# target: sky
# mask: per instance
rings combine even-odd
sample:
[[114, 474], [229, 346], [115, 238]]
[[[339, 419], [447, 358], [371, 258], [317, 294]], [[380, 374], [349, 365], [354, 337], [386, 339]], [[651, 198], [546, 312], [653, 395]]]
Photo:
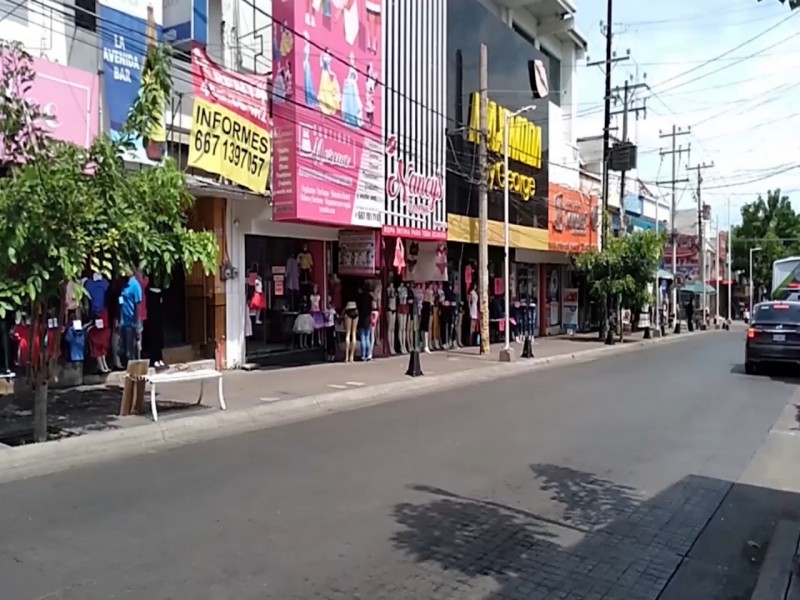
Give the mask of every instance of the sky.
[[[684, 129], [691, 128], [691, 134], [678, 138], [678, 144], [691, 145], [691, 153], [682, 155], [677, 179], [691, 177], [693, 189], [697, 184], [695, 171], [687, 172], [685, 164], [714, 163], [703, 175], [702, 200], [712, 206], [712, 222], [719, 218], [720, 228], [727, 228], [729, 200], [733, 224], [738, 223], [740, 206], [777, 187], [790, 197], [796, 210], [800, 210], [800, 57], [800, 9], [793, 12], [776, 0], [677, 0], [656, 3], [639, 0], [614, 0], [613, 46], [618, 57], [630, 53], [630, 60], [614, 64], [611, 85], [623, 87], [625, 79], [649, 84], [651, 91], [641, 90], [637, 97], [647, 104], [646, 118], [635, 122], [631, 116], [629, 129], [639, 147], [639, 178], [648, 183], [671, 178], [671, 157], [659, 157], [659, 149], [671, 148], [671, 139], [660, 139], [660, 132], [671, 132], [673, 124]], [[602, 131], [602, 103], [604, 80], [602, 66], [587, 66], [585, 60], [578, 65], [578, 136], [599, 135]], [[606, 18], [606, 1], [578, 0], [578, 28], [589, 41], [588, 57], [592, 62], [604, 59], [605, 41], [600, 24]], [[684, 182], [678, 186], [678, 209], [691, 208], [697, 200]]]

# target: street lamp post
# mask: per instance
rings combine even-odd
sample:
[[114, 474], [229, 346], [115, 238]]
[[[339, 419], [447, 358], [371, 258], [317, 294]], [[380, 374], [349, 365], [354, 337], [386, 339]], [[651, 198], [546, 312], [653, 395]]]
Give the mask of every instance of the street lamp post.
[[753, 302], [753, 254], [763, 249], [760, 247], [756, 247], [754, 248], [750, 248], [749, 253], [749, 305], [750, 317], [752, 320]]
[[509, 224], [510, 220], [509, 211], [509, 180], [508, 176], [509, 166], [509, 121], [523, 113], [534, 111], [536, 107], [532, 104], [510, 113], [506, 113], [504, 120], [503, 152], [504, 156], [504, 171], [503, 175], [504, 183], [504, 274], [505, 300], [504, 304], [505, 312], [505, 340], [504, 347], [500, 354], [500, 360], [504, 362], [511, 362], [513, 358], [513, 351], [510, 344], [511, 339], [510, 324], [510, 271]]

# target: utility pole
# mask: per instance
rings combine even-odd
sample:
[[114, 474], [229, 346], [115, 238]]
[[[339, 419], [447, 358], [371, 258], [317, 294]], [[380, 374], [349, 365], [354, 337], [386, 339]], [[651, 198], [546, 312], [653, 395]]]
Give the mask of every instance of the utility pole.
[[710, 163], [702, 163], [692, 167], [687, 167], [687, 170], [694, 170], [697, 174], [697, 187], [696, 194], [697, 198], [698, 220], [698, 238], [700, 250], [700, 276], [702, 284], [701, 323], [701, 330], [705, 330], [707, 326], [705, 317], [707, 306], [706, 281], [706, 254], [704, 228], [705, 220], [704, 222], [703, 206], [701, 196], [701, 190], [703, 179], [702, 173], [706, 169], [713, 168], [714, 162]]
[[[624, 83], [623, 94], [621, 98], [622, 106], [621, 110], [611, 112], [611, 115], [622, 115], [622, 133], [620, 141], [624, 143], [628, 141], [628, 117], [630, 113], [635, 114], [638, 121], [640, 111], [646, 118], [646, 107], [644, 102], [639, 106], [633, 107], [631, 105], [634, 99], [635, 92], [641, 89], [645, 89], [649, 90], [649, 86], [644, 83], [638, 83], [631, 86], [628, 78]], [[626, 171], [622, 170], [620, 174], [620, 201], [624, 211], [624, 205], [626, 178]]]
[[691, 129], [684, 130], [673, 124], [671, 133], [660, 134], [660, 138], [672, 138], [671, 150], [660, 150], [660, 157], [671, 156], [672, 166], [672, 172], [671, 179], [666, 182], [657, 182], [658, 185], [671, 185], [670, 235], [671, 241], [671, 269], [673, 276], [673, 282], [671, 290], [671, 299], [672, 307], [670, 316], [674, 323], [674, 331], [677, 335], [681, 332], [680, 323], [680, 310], [678, 304], [677, 281], [677, 245], [676, 216], [677, 193], [676, 186], [680, 183], [689, 183], [689, 178], [677, 179], [677, 162], [684, 151], [688, 152], [688, 149], [684, 150], [682, 146], [677, 146], [677, 137], [691, 134]]
[[728, 282], [727, 289], [727, 321], [728, 327], [730, 327], [732, 316], [732, 275], [731, 271], [732, 251], [732, 237], [731, 214], [731, 201], [729, 196], [727, 203], [728, 226], [726, 240], [726, 246], [727, 278]]
[[[605, 57], [603, 61], [597, 62], [587, 62], [587, 66], [604, 65], [605, 70], [604, 97], [604, 117], [603, 136], [602, 169], [601, 173], [602, 181], [602, 207], [600, 223], [601, 239], [601, 250], [605, 250], [610, 232], [610, 223], [608, 211], [609, 187], [609, 169], [611, 118], [611, 107], [612, 91], [611, 70], [614, 63], [623, 60], [628, 60], [628, 56], [616, 58], [613, 54], [613, 0], [607, 0], [607, 10], [604, 34], [606, 38]], [[611, 329], [613, 300], [609, 295], [606, 299], [606, 312], [605, 325], [609, 330], [604, 333], [602, 326], [600, 331], [601, 339], [605, 336], [606, 344], [614, 344], [614, 334]]]
[[603, 156], [602, 179], [602, 203], [603, 207], [601, 244], [604, 250], [607, 245], [607, 238], [610, 232], [610, 225], [608, 221], [609, 170], [611, 107], [611, 72], [613, 57], [612, 34], [613, 22], [613, 0], [607, 0], [606, 30], [605, 67], [604, 96]]
[[490, 352], [488, 295], [489, 291], [488, 272], [488, 165], [487, 151], [488, 133], [488, 59], [487, 48], [486, 44], [481, 44], [479, 85], [480, 107], [479, 164], [480, 174], [479, 197], [479, 271], [478, 275], [480, 316], [480, 350], [482, 354]]

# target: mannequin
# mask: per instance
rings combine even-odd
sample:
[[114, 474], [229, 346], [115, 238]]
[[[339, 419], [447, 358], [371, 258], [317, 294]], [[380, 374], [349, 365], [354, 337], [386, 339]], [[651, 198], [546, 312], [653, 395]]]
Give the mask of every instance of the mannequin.
[[313, 258], [308, 249], [308, 244], [303, 244], [301, 252], [297, 256], [297, 262], [299, 269], [300, 283], [310, 283], [311, 281], [313, 265], [314, 265]]
[[452, 349], [452, 338], [451, 334], [452, 324], [452, 306], [451, 293], [446, 283], [441, 285], [440, 292], [441, 333], [443, 348], [446, 350]]
[[89, 314], [93, 321], [87, 328], [86, 334], [91, 357], [97, 361], [97, 368], [100, 373], [109, 373], [111, 370], [108, 365], [106, 358], [111, 346], [111, 327], [106, 299], [110, 285], [107, 279], [97, 272], [93, 272], [91, 278], [84, 280], [83, 285], [89, 298]]
[[[371, 291], [371, 295], [379, 315], [380, 315], [382, 307], [382, 296], [383, 290], [381, 281], [376, 281]], [[381, 342], [382, 340], [380, 327], [375, 327], [373, 331], [372, 341], [373, 347], [377, 343]]]
[[315, 331], [315, 326], [314, 319], [308, 311], [308, 306], [304, 300], [300, 307], [300, 313], [296, 318], [293, 327], [293, 332], [299, 336], [299, 347], [303, 349], [310, 347], [311, 343], [311, 339]]
[[328, 297], [327, 307], [324, 314], [325, 324], [325, 346], [326, 360], [329, 362], [334, 362], [336, 357], [336, 334], [335, 327], [336, 311], [331, 297]]
[[420, 324], [419, 329], [422, 335], [423, 352], [430, 353], [430, 334], [433, 306], [433, 300], [434, 296], [433, 291], [433, 285], [429, 285], [423, 289], [423, 297], [420, 315]]
[[86, 333], [83, 327], [80, 319], [75, 319], [65, 333], [64, 337], [69, 349], [69, 362], [83, 362], [85, 357]]
[[387, 334], [389, 353], [391, 355], [395, 354], [395, 331], [397, 316], [397, 298], [394, 286], [390, 283], [387, 289], [387, 310], [386, 314]]
[[469, 345], [473, 345], [475, 336], [480, 333], [479, 312], [479, 297], [475, 285], [473, 285], [469, 293], [469, 300], [470, 334]]
[[323, 346], [323, 332], [325, 325], [325, 318], [322, 310], [321, 301], [321, 297], [319, 293], [318, 285], [314, 283], [311, 296], [309, 296], [310, 310], [311, 315], [314, 321], [314, 325], [316, 337], [315, 341], [319, 346]]
[[357, 340], [358, 309], [355, 301], [349, 301], [345, 304], [344, 313], [345, 335], [345, 362], [353, 362], [354, 358]]
[[298, 260], [291, 255], [287, 260], [285, 268], [285, 286], [287, 291], [289, 302], [289, 307], [292, 312], [298, 310], [300, 285], [299, 280], [299, 267]]
[[147, 289], [146, 295], [148, 299], [148, 320], [145, 326], [146, 351], [151, 364], [154, 368], [162, 368], [166, 366], [163, 360], [164, 332], [163, 331], [163, 296], [162, 289], [156, 286], [152, 286]]
[[410, 350], [420, 350], [416, 345], [414, 333], [415, 322], [418, 323], [422, 300], [422, 294], [419, 288], [413, 288], [411, 283], [407, 284], [408, 290], [408, 295], [409, 317], [406, 330], [407, 346]]
[[432, 350], [441, 350], [441, 306], [440, 289], [439, 284], [434, 283], [432, 286], [432, 313], [430, 331], [430, 338]]
[[258, 275], [256, 275], [253, 285], [254, 291], [252, 296], [249, 302], [248, 307], [256, 319], [256, 324], [262, 324], [262, 311], [267, 308], [265, 295], [263, 289], [263, 279]]
[[407, 336], [410, 309], [408, 288], [401, 283], [397, 291], [397, 309], [398, 331], [399, 353], [404, 354], [408, 352], [408, 334]]

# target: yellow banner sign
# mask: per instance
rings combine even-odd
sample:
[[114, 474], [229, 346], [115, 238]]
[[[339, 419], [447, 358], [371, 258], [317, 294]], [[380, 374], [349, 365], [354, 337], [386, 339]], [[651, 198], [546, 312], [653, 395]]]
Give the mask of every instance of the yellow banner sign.
[[200, 99], [195, 99], [188, 165], [211, 173], [218, 174], [253, 191], [262, 193], [266, 191], [270, 166], [271, 142], [268, 133], [221, 105], [214, 105]]
[[[510, 119], [509, 124], [509, 156], [511, 160], [521, 162], [537, 169], [542, 169], [542, 128], [531, 121], [521, 116], [517, 116]], [[488, 103], [487, 119], [488, 133], [487, 146], [489, 151], [498, 154], [503, 154], [505, 121], [506, 117], [511, 111], [491, 100]], [[480, 139], [480, 93], [474, 92], [471, 99], [469, 141], [478, 144]]]

